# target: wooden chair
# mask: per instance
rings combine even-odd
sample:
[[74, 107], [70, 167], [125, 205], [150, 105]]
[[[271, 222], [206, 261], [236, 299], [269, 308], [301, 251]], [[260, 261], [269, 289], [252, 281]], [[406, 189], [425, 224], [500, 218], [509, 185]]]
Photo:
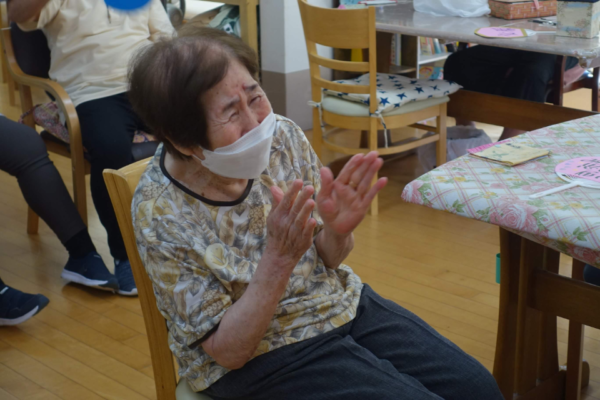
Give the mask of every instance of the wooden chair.
[[582, 75], [574, 81], [570, 82], [565, 82], [565, 77], [566, 73], [565, 69], [567, 57], [563, 56], [558, 56], [556, 60], [553, 79], [548, 88], [547, 101], [555, 105], [563, 106], [563, 94], [584, 88], [591, 89], [592, 95], [592, 111], [600, 112], [599, 97], [600, 93], [599, 91], [600, 67], [594, 68], [592, 75], [587, 71], [582, 71]]
[[[308, 4], [306, 0], [298, 0], [303, 24], [310, 66], [312, 90], [312, 98], [315, 103], [321, 103], [323, 89], [347, 93], [369, 94], [371, 99], [376, 99], [377, 60], [376, 46], [375, 7], [351, 10], [341, 10], [315, 7]], [[446, 115], [447, 97], [429, 99], [407, 104], [383, 115], [387, 129], [394, 129], [408, 126], [434, 132], [436, 134], [402, 144], [393, 144], [389, 147], [378, 148], [378, 131], [385, 128], [379, 119], [372, 117], [378, 109], [377, 101], [371, 101], [369, 106], [327, 96], [321, 104], [323, 123], [344, 129], [368, 131], [368, 146], [354, 148], [344, 147], [328, 141], [321, 128], [320, 110], [313, 109], [313, 140], [312, 144], [317, 156], [321, 157], [323, 147], [339, 153], [350, 155], [377, 150], [380, 155], [389, 155], [404, 152], [432, 142], [437, 142], [437, 166], [446, 162]], [[357, 86], [333, 82], [322, 78], [320, 72], [320, 66], [334, 70], [361, 73], [370, 72], [370, 84]], [[368, 62], [352, 62], [329, 59], [321, 56], [317, 53], [317, 44], [337, 49], [368, 49]], [[417, 123], [433, 117], [437, 118], [437, 127], [432, 127]], [[378, 212], [377, 196], [371, 205], [371, 213], [375, 216]]]
[[[46, 38], [42, 31], [24, 32], [13, 22], [9, 28], [1, 29], [2, 36], [1, 41], [3, 45], [9, 73], [20, 88], [21, 108], [23, 113], [30, 111], [34, 107], [31, 92], [32, 87], [40, 88], [53, 97], [66, 119], [66, 124], [70, 139], [70, 144], [65, 143], [46, 132], [42, 132], [41, 136], [45, 143], [49, 152], [55, 153], [71, 159], [72, 168], [74, 202], [83, 220], [87, 224], [86, 186], [85, 177], [90, 171], [90, 166], [85, 157], [79, 121], [74, 105], [63, 87], [49, 79], [48, 72], [50, 68], [50, 52], [48, 48]], [[158, 144], [155, 142], [135, 143], [132, 149], [133, 160], [138, 160], [146, 158], [153, 154]], [[37, 233], [39, 218], [29, 207], [27, 232], [31, 234]], [[24, 123], [34, 129], [37, 127], [31, 114], [24, 118]]]
[[180, 380], [178, 385], [172, 355], [168, 343], [168, 333], [165, 319], [158, 310], [152, 284], [140, 258], [133, 229], [131, 210], [132, 196], [145, 169], [150, 159], [145, 159], [118, 170], [105, 170], [103, 174], [118, 221], [134, 276], [143, 313], [150, 347], [153, 370], [158, 400], [210, 400], [209, 396], [193, 392], [185, 380]]
[[[11, 27], [2, 29], [2, 42], [6, 57], [9, 72], [14, 81], [19, 85], [20, 93], [21, 107], [23, 114], [34, 107], [30, 88], [35, 87], [42, 89], [53, 97], [66, 119], [66, 123], [70, 138], [70, 148], [42, 136], [49, 151], [70, 158], [72, 163], [73, 185], [74, 202], [83, 220], [87, 225], [87, 211], [85, 178], [86, 172], [89, 168], [85, 161], [81, 136], [81, 131], [75, 107], [70, 98], [62, 86], [48, 78], [50, 63], [50, 57], [45, 36], [42, 31], [23, 32], [13, 23]], [[27, 232], [31, 234], [37, 233], [39, 221], [39, 217], [29, 207], [28, 214]], [[36, 125], [31, 114], [23, 122], [35, 130]], [[15, 49], [19, 50], [19, 54], [15, 54]], [[15, 35], [18, 40], [14, 43]]]

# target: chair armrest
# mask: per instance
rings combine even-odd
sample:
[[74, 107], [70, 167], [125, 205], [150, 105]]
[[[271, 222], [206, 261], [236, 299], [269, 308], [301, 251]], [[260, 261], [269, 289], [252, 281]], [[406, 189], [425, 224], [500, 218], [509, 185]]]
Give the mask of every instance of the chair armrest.
[[[79, 120], [73, 103], [66, 91], [61, 85], [49, 79], [29, 75], [24, 73], [19, 66], [16, 60], [12, 43], [10, 28], [3, 28], [1, 31], [1, 38], [6, 57], [9, 72], [16, 83], [28, 87], [36, 87], [48, 92], [53, 96], [66, 119], [67, 126], [70, 138], [71, 152], [73, 158], [78, 151], [83, 156], [83, 150]], [[30, 109], [33, 104], [29, 105]]]

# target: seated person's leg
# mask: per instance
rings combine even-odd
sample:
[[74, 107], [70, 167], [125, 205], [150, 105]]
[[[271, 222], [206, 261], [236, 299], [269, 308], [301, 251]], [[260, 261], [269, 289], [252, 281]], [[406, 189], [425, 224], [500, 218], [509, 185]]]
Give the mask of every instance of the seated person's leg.
[[[546, 102], [546, 97], [547, 87], [554, 74], [556, 56], [548, 54], [528, 52], [515, 50], [516, 57], [513, 70], [511, 71], [504, 84], [500, 94], [504, 96], [514, 98], [538, 102]], [[506, 127], [500, 139], [502, 140], [514, 137], [526, 132], [525, 131], [509, 127]]]
[[501, 95], [508, 97], [538, 102], [542, 103], [546, 101], [547, 88], [554, 75], [556, 56], [548, 54], [519, 51], [519, 57], [516, 59], [514, 67], [502, 88]]
[[27, 294], [8, 286], [0, 278], [0, 326], [11, 326], [24, 322], [42, 310], [49, 302], [47, 298], [40, 294]]
[[595, 285], [600, 286], [600, 269], [597, 268], [591, 265], [586, 265], [584, 271], [584, 278], [585, 282]]
[[284, 346], [253, 359], [241, 369], [231, 371], [203, 392], [215, 400], [241, 398], [248, 400], [262, 400], [283, 399], [287, 400], [326, 399], [361, 400], [371, 399], [384, 400], [444, 400], [430, 391], [413, 377], [398, 372], [390, 362], [379, 358], [356, 342], [348, 333], [351, 323], [328, 333], [297, 343]]
[[400, 372], [416, 379], [430, 391], [446, 400], [502, 400], [502, 395], [492, 375], [477, 361], [441, 335], [417, 316], [392, 301], [383, 298], [365, 284], [357, 312], [350, 334], [359, 344], [374, 354], [377, 358], [388, 361]]
[[132, 142], [135, 131], [141, 123], [131, 108], [126, 93], [81, 103], [76, 109], [81, 126], [83, 144], [91, 158], [91, 187], [92, 197], [101, 222], [107, 231], [109, 248], [115, 261], [115, 274], [119, 281], [119, 293], [126, 295], [137, 295], [137, 291], [131, 270], [123, 240], [102, 173], [106, 169], [119, 169], [133, 162], [132, 151]]
[[[466, 50], [460, 51], [451, 55], [446, 62], [445, 69], [445, 78], [459, 83], [467, 90], [490, 94], [497, 94], [508, 97], [540, 102], [544, 102], [548, 83], [553, 78], [556, 56], [547, 54], [529, 52], [509, 49], [495, 48], [484, 46], [476, 46]], [[516, 136], [525, 132], [511, 127], [505, 127], [501, 140]], [[567, 70], [575, 65], [573, 58], [568, 58], [567, 63]], [[469, 121], [456, 121], [460, 124], [467, 124]]]
[[[512, 50], [479, 45], [451, 54], [446, 61], [444, 67], [444, 78], [458, 83], [466, 90], [489, 94], [497, 94], [500, 92], [503, 80], [508, 74], [511, 67], [511, 61], [514, 56]], [[475, 126], [474, 122], [466, 120], [457, 120], [455, 124], [465, 126]]]
[[512, 50], [479, 45], [451, 54], [447, 59], [444, 66], [444, 78], [459, 84], [466, 90], [490, 94], [498, 94], [501, 89], [502, 83], [512, 65], [511, 61], [514, 56]]
[[38, 134], [33, 129], [0, 116], [0, 169], [16, 177], [26, 202], [48, 225], [58, 237], [69, 252], [69, 259], [61, 276], [72, 282], [111, 291], [119, 289], [114, 276], [109, 272], [95, 248], [86, 227], [77, 210], [58, 172], [49, 158], [45, 144]]
[[354, 320], [328, 333], [266, 353], [250, 361], [241, 369], [230, 372], [208, 388], [205, 393], [217, 400], [228, 398], [244, 398], [248, 400], [283, 398], [291, 400], [319, 398], [419, 400], [502, 400], [502, 395], [492, 375], [477, 361], [465, 353], [415, 315], [391, 301], [382, 298], [366, 285], [362, 289], [360, 303]]

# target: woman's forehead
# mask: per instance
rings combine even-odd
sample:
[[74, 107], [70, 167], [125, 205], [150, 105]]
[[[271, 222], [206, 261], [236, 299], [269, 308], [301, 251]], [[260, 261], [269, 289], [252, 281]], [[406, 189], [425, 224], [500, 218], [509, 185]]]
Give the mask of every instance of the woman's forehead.
[[242, 93], [249, 93], [257, 89], [259, 85], [248, 72], [244, 69], [243, 73], [230, 70], [224, 79], [206, 94], [215, 101], [222, 103], [228, 102], [235, 99], [239, 99]]

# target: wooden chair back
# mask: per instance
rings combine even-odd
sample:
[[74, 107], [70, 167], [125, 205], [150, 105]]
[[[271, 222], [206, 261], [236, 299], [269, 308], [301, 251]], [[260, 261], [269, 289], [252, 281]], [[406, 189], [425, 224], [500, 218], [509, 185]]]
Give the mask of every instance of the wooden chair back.
[[168, 344], [168, 332], [165, 320], [158, 309], [151, 281], [142, 263], [137, 247], [133, 226], [131, 212], [132, 197], [142, 175], [151, 158], [136, 162], [119, 170], [105, 170], [103, 174], [118, 221], [125, 245], [137, 287], [149, 341], [157, 395], [158, 400], [175, 400], [177, 383], [173, 357]]
[[600, 76], [600, 67], [593, 68], [593, 74], [590, 78], [587, 74], [584, 74], [578, 79], [572, 82], [565, 83], [566, 62], [567, 56], [557, 56], [555, 63], [554, 75], [551, 83], [547, 91], [546, 101], [556, 105], [562, 106], [564, 94], [583, 88], [591, 89], [592, 99], [592, 106], [591, 110], [595, 112], [600, 112], [600, 103], [599, 99], [600, 93], [600, 88], [599, 84]]
[[[345, 93], [369, 94], [371, 99], [376, 99], [376, 85], [377, 73], [375, 9], [371, 7], [360, 9], [343, 10], [317, 7], [308, 4], [306, 0], [298, 0], [304, 31], [308, 53], [311, 77], [313, 101], [320, 103], [322, 88]], [[371, 73], [369, 85], [351, 85], [332, 82], [321, 77], [320, 66], [340, 71]], [[368, 61], [360, 62], [354, 62], [334, 60], [319, 55], [317, 51], [317, 44], [338, 49], [367, 49]], [[377, 101], [370, 101], [370, 113], [375, 113], [378, 107]]]

